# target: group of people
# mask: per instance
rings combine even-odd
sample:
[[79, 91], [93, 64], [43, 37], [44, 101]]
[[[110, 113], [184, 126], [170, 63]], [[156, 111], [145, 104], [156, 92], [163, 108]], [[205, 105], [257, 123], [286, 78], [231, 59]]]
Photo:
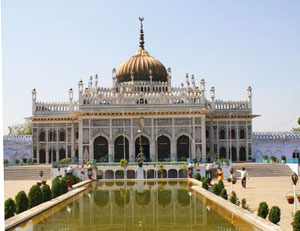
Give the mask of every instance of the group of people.
[[[242, 170], [235, 170], [241, 174], [241, 183], [243, 188], [246, 188], [246, 183], [247, 177], [249, 180], [249, 175], [245, 168], [243, 166]], [[210, 165], [209, 163], [207, 166], [206, 164], [205, 176], [209, 185], [211, 185], [211, 182], [213, 178], [212, 167], [211, 163]], [[224, 178], [224, 174], [223, 170], [220, 165], [218, 165], [217, 170], [218, 181], [222, 181]], [[230, 177], [233, 178], [233, 175]]]

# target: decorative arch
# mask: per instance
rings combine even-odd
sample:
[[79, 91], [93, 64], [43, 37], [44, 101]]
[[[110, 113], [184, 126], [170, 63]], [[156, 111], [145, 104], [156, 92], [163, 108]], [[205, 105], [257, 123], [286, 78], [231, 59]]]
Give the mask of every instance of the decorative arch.
[[227, 152], [225, 147], [221, 147], [219, 153], [220, 160], [222, 158], [226, 159], [227, 155]]
[[224, 129], [220, 129], [219, 134], [219, 139], [225, 139], [226, 138], [225, 135], [225, 130]]
[[[148, 138], [146, 136], [142, 135], [141, 138], [141, 145], [143, 150], [143, 154], [146, 160], [146, 161], [150, 160], [150, 142]], [[137, 157], [137, 156], [140, 152], [140, 141], [138, 136], [135, 141], [135, 157]]]
[[170, 146], [171, 140], [168, 136], [164, 135], [162, 135], [157, 138], [157, 146], [158, 160], [160, 161], [164, 161], [166, 159], [170, 159], [171, 154], [170, 151]]
[[51, 163], [53, 162], [51, 161], [56, 162], [56, 150], [53, 148], [51, 148], [48, 152], [49, 163]]
[[280, 151], [279, 149], [275, 151], [275, 156], [278, 158], [280, 158], [282, 155], [281, 149]]
[[299, 150], [295, 149], [292, 156], [294, 157], [292, 158], [300, 158]]
[[40, 149], [39, 152], [39, 163], [46, 163], [46, 153], [44, 149]]
[[239, 151], [239, 160], [242, 161], [246, 161], [246, 148], [242, 146]]
[[41, 142], [45, 142], [46, 140], [45, 136], [45, 132], [43, 129], [39, 134], [39, 141]]
[[65, 149], [60, 149], [59, 152], [59, 160], [65, 159], [66, 158], [66, 154]]
[[231, 129], [231, 139], [236, 139], [236, 133], [235, 129]]
[[231, 147], [232, 161], [237, 161], [237, 152], [235, 147]]
[[[114, 141], [114, 156], [115, 162], [119, 162], [120, 160], [124, 158], [128, 160], [129, 160], [129, 143], [127, 137], [126, 137], [122, 135], [122, 136], [117, 137]], [[125, 150], [125, 155], [124, 153]]]
[[240, 129], [239, 134], [239, 138], [241, 139], [245, 139], [245, 129]]
[[[96, 137], [93, 142], [94, 151], [93, 158], [95, 160], [99, 162], [100, 161], [104, 162], [108, 162], [108, 139], [107, 139], [102, 135], [97, 137]], [[75, 155], [76, 157], [76, 152]]]
[[66, 139], [66, 135], [64, 130], [62, 128], [59, 132], [59, 141], [65, 141]]
[[176, 144], [177, 150], [177, 159], [180, 160], [185, 160], [190, 157], [190, 141], [189, 137], [185, 135], [180, 135], [182, 136], [178, 137]]
[[56, 141], [56, 131], [54, 130], [50, 130], [48, 136], [48, 140], [54, 142], [52, 141]]
[[262, 158], [262, 154], [263, 155], [261, 151], [259, 150], [258, 149], [255, 153], [255, 157], [253, 158]]

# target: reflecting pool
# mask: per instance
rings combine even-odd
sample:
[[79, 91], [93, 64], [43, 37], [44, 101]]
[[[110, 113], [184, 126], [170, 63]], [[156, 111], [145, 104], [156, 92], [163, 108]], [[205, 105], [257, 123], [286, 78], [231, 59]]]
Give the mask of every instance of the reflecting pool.
[[47, 211], [12, 230], [41, 231], [66, 231], [119, 230], [206, 230], [222, 230], [230, 231], [236, 230], [251, 231], [258, 230], [242, 220], [237, 218], [227, 211], [217, 206], [211, 201], [190, 192], [187, 182], [168, 181], [168, 182], [94, 182], [90, 184], [88, 190], [78, 195]]

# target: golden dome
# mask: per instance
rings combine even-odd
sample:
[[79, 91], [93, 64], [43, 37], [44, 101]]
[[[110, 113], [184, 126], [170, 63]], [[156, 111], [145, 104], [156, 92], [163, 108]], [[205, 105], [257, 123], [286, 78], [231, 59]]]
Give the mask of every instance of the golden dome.
[[133, 70], [134, 81], [150, 81], [149, 74], [151, 69], [152, 73], [152, 81], [156, 81], [167, 82], [167, 77], [168, 75], [166, 69], [162, 63], [158, 60], [150, 56], [148, 52], [142, 48], [139, 48], [135, 55], [121, 64], [116, 74], [118, 81], [122, 82], [131, 81], [131, 73]]
[[144, 42], [143, 23], [142, 25], [143, 18], [140, 17], [139, 20], [141, 21], [140, 38], [140, 47], [134, 56], [122, 63], [117, 72], [116, 76], [119, 82], [124, 82], [131, 81], [132, 71], [134, 77], [134, 81], [150, 81], [150, 69], [152, 72], [152, 81], [156, 81], [167, 82], [168, 78], [167, 77], [168, 75], [166, 69], [162, 63], [156, 59], [150, 56], [148, 52], [144, 48]]

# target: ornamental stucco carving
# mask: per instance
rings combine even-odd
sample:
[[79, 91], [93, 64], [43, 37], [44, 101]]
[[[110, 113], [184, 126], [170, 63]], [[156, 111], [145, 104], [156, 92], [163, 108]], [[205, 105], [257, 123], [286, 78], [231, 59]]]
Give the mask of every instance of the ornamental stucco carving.
[[177, 125], [192, 125], [193, 123], [192, 119], [190, 118], [175, 118], [174, 121], [175, 119], [174, 124]]
[[83, 130], [83, 143], [89, 143], [89, 129], [85, 128]]
[[92, 125], [95, 126], [110, 126], [110, 122], [109, 119], [93, 119], [92, 121]]

